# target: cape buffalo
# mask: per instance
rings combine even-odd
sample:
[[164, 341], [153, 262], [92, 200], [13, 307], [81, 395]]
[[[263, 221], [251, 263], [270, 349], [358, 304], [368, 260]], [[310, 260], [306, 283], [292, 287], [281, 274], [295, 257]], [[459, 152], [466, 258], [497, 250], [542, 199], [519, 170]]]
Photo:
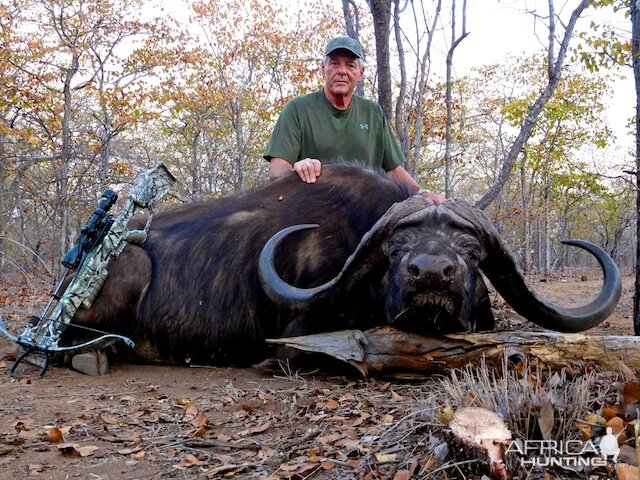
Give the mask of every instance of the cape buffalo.
[[592, 327], [608, 316], [617, 303], [621, 289], [619, 272], [609, 256], [596, 246], [582, 241], [566, 242], [588, 250], [600, 261], [605, 280], [599, 296], [586, 306], [568, 309], [557, 307], [540, 298], [527, 287], [505, 243], [481, 211], [458, 199], [436, 206], [380, 173], [345, 164], [325, 166], [317, 184], [305, 184], [294, 174], [242, 196], [207, 201], [155, 214], [146, 241], [142, 246], [130, 245], [108, 266], [109, 276], [93, 306], [76, 314], [75, 323], [128, 336], [136, 342], [135, 352], [146, 361], [169, 363], [193, 362], [223, 365], [245, 365], [264, 358], [268, 352], [264, 339], [349, 328], [369, 328], [383, 323], [427, 335], [456, 330], [471, 331], [492, 328], [493, 319], [481, 270], [516, 311], [545, 328], [575, 332]]

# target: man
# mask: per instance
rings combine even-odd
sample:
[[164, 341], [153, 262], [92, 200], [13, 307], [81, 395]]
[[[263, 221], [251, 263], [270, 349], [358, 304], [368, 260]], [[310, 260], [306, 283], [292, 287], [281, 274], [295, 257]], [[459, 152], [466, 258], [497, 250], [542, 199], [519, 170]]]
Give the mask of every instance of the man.
[[389, 176], [403, 182], [425, 197], [437, 203], [444, 201], [444, 197], [420, 189], [417, 183], [402, 166], [404, 158], [379, 105], [354, 94], [355, 87], [364, 75], [364, 53], [359, 41], [348, 37], [337, 37], [329, 41], [325, 49], [322, 70], [324, 85], [322, 90], [294, 99], [285, 106], [275, 127], [264, 155], [269, 162], [269, 179], [272, 181], [294, 170], [303, 182], [315, 183], [322, 171], [322, 161], [335, 160], [358, 161], [372, 168], [383, 168]]

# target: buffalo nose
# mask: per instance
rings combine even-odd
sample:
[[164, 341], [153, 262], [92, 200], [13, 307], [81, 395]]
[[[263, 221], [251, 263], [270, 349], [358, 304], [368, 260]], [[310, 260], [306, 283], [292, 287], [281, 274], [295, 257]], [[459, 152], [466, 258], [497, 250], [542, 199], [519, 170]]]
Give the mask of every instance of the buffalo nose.
[[440, 285], [449, 283], [452, 279], [455, 271], [455, 265], [448, 257], [422, 254], [414, 257], [407, 263], [407, 270], [411, 279], [417, 283], [431, 285]]

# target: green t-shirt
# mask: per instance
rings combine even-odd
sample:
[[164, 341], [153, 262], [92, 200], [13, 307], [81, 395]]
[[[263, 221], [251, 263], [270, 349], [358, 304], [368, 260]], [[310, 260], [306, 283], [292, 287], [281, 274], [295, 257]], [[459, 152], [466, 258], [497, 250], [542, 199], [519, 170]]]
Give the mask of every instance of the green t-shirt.
[[277, 122], [264, 155], [265, 159], [269, 160], [273, 157], [280, 157], [293, 164], [297, 161], [306, 158], [314, 158], [324, 161], [355, 161], [360, 162], [371, 168], [383, 168], [386, 172], [404, 163], [404, 158], [379, 105], [354, 94], [350, 106], [345, 110], [336, 109], [326, 98], [324, 92], [321, 90], [307, 95], [295, 98], [286, 104]]

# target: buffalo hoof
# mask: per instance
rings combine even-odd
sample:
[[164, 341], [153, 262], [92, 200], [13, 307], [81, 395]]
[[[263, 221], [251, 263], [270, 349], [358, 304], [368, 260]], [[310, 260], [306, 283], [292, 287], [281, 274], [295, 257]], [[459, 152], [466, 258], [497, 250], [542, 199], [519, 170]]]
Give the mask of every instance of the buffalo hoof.
[[101, 376], [107, 374], [109, 365], [106, 353], [102, 350], [101, 350], [73, 355], [71, 362], [71, 366], [76, 370], [87, 375], [94, 376]]

